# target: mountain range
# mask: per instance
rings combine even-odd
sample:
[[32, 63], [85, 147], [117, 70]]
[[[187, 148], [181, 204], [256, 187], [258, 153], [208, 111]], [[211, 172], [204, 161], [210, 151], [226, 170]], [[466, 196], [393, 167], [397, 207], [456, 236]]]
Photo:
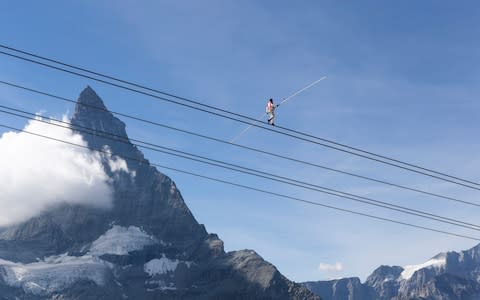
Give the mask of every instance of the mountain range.
[[480, 244], [466, 251], [440, 253], [424, 263], [402, 267], [398, 266], [379, 266], [362, 284], [359, 278], [345, 278], [336, 280], [308, 282], [302, 284], [325, 300], [443, 300], [480, 300]]

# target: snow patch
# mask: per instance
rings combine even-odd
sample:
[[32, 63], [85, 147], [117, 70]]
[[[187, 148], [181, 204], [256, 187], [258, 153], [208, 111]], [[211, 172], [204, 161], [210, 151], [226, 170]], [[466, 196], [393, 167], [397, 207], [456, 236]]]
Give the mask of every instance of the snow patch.
[[393, 275], [389, 275], [387, 276], [386, 276], [383, 282], [386, 282], [395, 280], [395, 277]]
[[173, 260], [166, 257], [164, 253], [160, 259], [155, 259], [151, 260], [144, 265], [144, 271], [150, 275], [151, 276], [153, 276], [161, 274], [168, 274], [166, 273], [171, 272], [175, 271], [179, 263], [185, 263], [189, 269], [192, 263], [193, 262], [188, 262], [180, 261], [176, 259]]
[[80, 280], [90, 280], [101, 286], [105, 285], [106, 277], [112, 265], [93, 256], [87, 255], [79, 257], [68, 256], [66, 253], [62, 255], [48, 257], [41, 261], [27, 264], [17, 263], [0, 259], [0, 273], [3, 279], [9, 286], [21, 288], [26, 292], [36, 295], [46, 295], [66, 289], [74, 283]]
[[116, 225], [114, 225], [111, 229], [94, 241], [90, 247], [89, 254], [100, 256], [105, 254], [124, 255], [128, 255], [129, 252], [142, 249], [146, 246], [158, 243], [163, 244], [163, 242], [159, 241], [154, 237], [148, 234], [140, 228], [135, 226], [124, 227]]
[[426, 268], [440, 268], [446, 265], [446, 256], [445, 254], [441, 254], [436, 256], [428, 261], [424, 263], [416, 265], [408, 265], [404, 267], [404, 271], [400, 274], [400, 278], [399, 279], [407, 280], [411, 278], [415, 272], [421, 269]]
[[178, 265], [179, 261], [175, 259], [175, 260], [167, 259], [164, 253], [160, 259], [154, 259], [148, 262], [144, 265], [144, 268], [145, 272], [152, 276], [160, 274], [166, 274], [166, 273], [175, 271]]

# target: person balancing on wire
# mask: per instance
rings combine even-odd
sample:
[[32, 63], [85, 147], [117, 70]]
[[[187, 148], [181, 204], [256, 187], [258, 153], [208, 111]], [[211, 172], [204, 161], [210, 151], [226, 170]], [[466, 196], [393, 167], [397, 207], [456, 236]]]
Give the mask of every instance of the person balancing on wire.
[[275, 116], [275, 110], [279, 105], [280, 104], [275, 105], [273, 104], [273, 100], [271, 97], [267, 103], [266, 110], [266, 111], [268, 119], [268, 124], [275, 126], [274, 122]]
[[[265, 113], [266, 112], [268, 119], [268, 124], [274, 126], [275, 126], [275, 111], [278, 106], [285, 103], [295, 97], [301, 93], [317, 84], [321, 81], [327, 78], [327, 76], [324, 76], [319, 79], [313, 82], [299, 90], [287, 97], [282, 99], [281, 103], [274, 105], [272, 97], [268, 100]], [[255, 119], [255, 122], [249, 124], [246, 128], [233, 138], [230, 142], [232, 143], [234, 142], [247, 131], [254, 126], [259, 127], [255, 124], [259, 122], [264, 118], [264, 113], [261, 114], [258, 119]]]

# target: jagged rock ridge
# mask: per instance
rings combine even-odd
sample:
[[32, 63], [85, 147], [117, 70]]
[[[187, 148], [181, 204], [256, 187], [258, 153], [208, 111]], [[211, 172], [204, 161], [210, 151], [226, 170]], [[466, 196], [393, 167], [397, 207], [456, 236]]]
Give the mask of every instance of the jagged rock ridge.
[[[134, 158], [126, 161], [130, 172], [116, 171], [104, 164], [105, 171], [111, 176], [114, 202], [111, 210], [105, 210], [79, 205], [60, 205], [24, 223], [0, 229], [0, 299], [173, 299], [320, 299], [303, 287], [288, 280], [272, 265], [264, 260], [254, 251], [248, 250], [225, 253], [222, 242], [217, 235], [208, 233], [203, 225], [198, 223], [188, 208], [174, 182], [149, 164], [140, 151], [129, 142], [124, 123], [109, 112], [100, 98], [91, 87], [87, 87], [80, 95], [71, 122], [93, 150], [108, 148], [113, 155]], [[93, 129], [98, 135], [88, 134], [79, 130], [86, 127]], [[102, 132], [113, 134], [115, 138], [107, 138]]]
[[366, 281], [362, 284], [358, 278], [347, 278], [338, 280], [310, 282], [303, 283], [308, 289], [327, 300], [417, 300], [473, 300], [480, 299], [480, 244], [466, 251], [441, 253], [435, 256], [423, 264], [403, 267], [395, 266], [382, 266], [378, 268], [368, 277]]

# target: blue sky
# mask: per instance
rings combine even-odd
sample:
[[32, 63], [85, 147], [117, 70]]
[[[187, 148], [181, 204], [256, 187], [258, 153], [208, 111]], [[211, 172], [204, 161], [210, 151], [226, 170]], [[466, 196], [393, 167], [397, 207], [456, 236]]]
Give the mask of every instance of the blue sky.
[[[278, 124], [478, 181], [478, 109], [480, 48], [479, 5], [474, 1], [451, 2], [426, 1], [303, 1], [294, 5], [292, 1], [144, 1], [50, 1], [25, 3], [0, 3], [0, 34], [2, 43], [66, 61], [254, 117], [263, 112], [267, 97], [278, 99], [327, 74], [329, 78], [278, 109]], [[475, 242], [411, 229], [304, 205], [164, 171], [174, 179], [198, 221], [223, 238], [227, 250], [252, 249], [277, 266], [282, 273], [295, 281], [314, 280], [348, 276], [365, 277], [381, 264], [400, 265], [419, 263], [442, 251], [467, 249]], [[129, 136], [299, 179], [474, 222], [480, 212], [476, 209], [258, 155], [125, 119]], [[128, 113], [221, 138], [230, 139], [244, 129], [243, 125], [184, 109], [79, 78], [52, 71], [0, 56], [0, 78], [73, 98], [89, 83], [112, 110]], [[255, 129], [251, 129], [239, 143], [374, 177], [478, 202], [478, 192], [461, 188]], [[145, 151], [150, 160], [287, 194], [401, 220], [474, 235], [469, 232], [318, 194]], [[0, 102], [53, 116], [72, 112], [74, 106], [0, 86]], [[334, 265], [337, 261], [343, 265], [340, 271], [319, 270], [319, 263]], [[22, 127], [25, 121], [1, 115], [1, 122]]]

